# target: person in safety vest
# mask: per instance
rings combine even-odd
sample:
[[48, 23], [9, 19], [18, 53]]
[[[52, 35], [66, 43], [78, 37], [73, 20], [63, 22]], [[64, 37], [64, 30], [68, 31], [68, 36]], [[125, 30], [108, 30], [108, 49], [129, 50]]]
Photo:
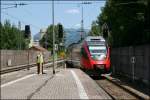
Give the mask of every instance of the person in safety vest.
[[40, 74], [40, 53], [38, 52], [36, 63], [37, 63], [37, 73]]
[[43, 70], [43, 66], [44, 60], [43, 55], [44, 54], [40, 53], [40, 62], [41, 70], [42, 74], [44, 74]]

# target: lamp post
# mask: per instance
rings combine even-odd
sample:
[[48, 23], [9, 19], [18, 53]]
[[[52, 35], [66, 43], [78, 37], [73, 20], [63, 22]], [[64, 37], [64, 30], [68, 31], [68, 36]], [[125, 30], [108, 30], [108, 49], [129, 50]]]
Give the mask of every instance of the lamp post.
[[52, 0], [52, 18], [53, 30], [53, 74], [55, 74], [55, 39], [54, 26], [54, 0]]

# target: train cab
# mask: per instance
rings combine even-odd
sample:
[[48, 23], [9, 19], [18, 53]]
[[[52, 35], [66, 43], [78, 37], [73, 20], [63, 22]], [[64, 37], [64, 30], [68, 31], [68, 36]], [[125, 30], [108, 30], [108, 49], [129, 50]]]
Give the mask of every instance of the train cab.
[[93, 74], [107, 73], [110, 72], [110, 49], [108, 45], [107, 44], [107, 43], [103, 37], [99, 36], [88, 36], [84, 41], [81, 48], [81, 56], [80, 60], [81, 68]]

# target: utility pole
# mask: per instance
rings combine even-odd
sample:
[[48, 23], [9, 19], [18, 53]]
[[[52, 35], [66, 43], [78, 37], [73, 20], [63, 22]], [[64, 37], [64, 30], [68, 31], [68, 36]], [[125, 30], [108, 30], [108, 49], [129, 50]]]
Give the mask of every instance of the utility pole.
[[83, 3], [82, 5], [82, 14], [81, 18], [82, 16], [81, 21], [81, 41], [83, 38], [84, 29], [83, 20]]
[[53, 74], [55, 74], [55, 39], [54, 26], [54, 0], [52, 0], [52, 18], [53, 30]]
[[84, 33], [84, 26], [83, 13], [84, 15], [83, 11], [83, 7], [84, 3], [86, 5], [93, 4], [90, 2], [82, 2], [81, 5], [82, 5], [82, 9], [81, 22], [81, 32], [80, 30], [81, 34], [81, 41], [83, 39]]
[[[21, 49], [21, 33], [19, 33], [18, 39], [19, 37], [18, 49]], [[21, 23], [22, 22], [18, 21], [18, 28], [21, 32]]]

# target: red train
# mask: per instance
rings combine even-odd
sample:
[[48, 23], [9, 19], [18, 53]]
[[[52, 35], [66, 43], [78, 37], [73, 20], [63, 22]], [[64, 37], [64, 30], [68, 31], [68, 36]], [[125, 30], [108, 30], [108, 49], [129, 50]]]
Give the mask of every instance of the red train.
[[88, 72], [88, 74], [96, 76], [94, 75], [100, 75], [106, 73], [110, 73], [110, 49], [106, 42], [104, 38], [100, 36], [88, 36], [83, 42], [81, 49], [81, 56], [80, 60], [81, 68], [87, 72]]

